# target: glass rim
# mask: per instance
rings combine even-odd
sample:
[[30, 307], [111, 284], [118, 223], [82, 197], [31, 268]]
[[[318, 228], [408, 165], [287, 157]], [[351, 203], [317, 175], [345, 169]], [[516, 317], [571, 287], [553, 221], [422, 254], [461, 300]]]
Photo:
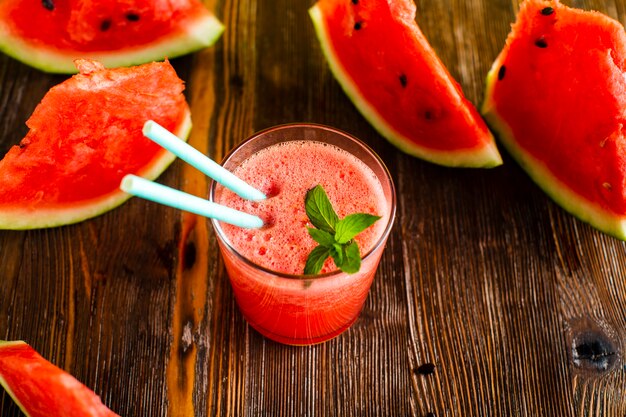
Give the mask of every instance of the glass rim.
[[[362, 262], [370, 258], [379, 248], [385, 244], [393, 226], [396, 213], [396, 199], [395, 186], [391, 175], [386, 165], [377, 153], [372, 150], [370, 146], [354, 136], [342, 130], [324, 124], [295, 122], [272, 126], [254, 133], [237, 145], [226, 154], [220, 163], [222, 166], [237, 152], [244, 146], [258, 137], [274, 131], [278, 131], [291, 128], [311, 128], [325, 130], [342, 136], [356, 143], [361, 147], [380, 165], [389, 184], [391, 197], [389, 218], [383, 232], [372, 248], [366, 254], [361, 256]], [[273, 270], [258, 264], [245, 257], [233, 247], [223, 231], [218, 220], [211, 219], [212, 226], [219, 240], [229, 252], [246, 265], [253, 268], [280, 278], [295, 280], [314, 280], [332, 277], [347, 273], [339, 269], [321, 274], [291, 274]], [[212, 179], [209, 191], [209, 201], [214, 202], [214, 194], [218, 183]], [[316, 140], [294, 139], [294, 141], [301, 140], [314, 142]]]

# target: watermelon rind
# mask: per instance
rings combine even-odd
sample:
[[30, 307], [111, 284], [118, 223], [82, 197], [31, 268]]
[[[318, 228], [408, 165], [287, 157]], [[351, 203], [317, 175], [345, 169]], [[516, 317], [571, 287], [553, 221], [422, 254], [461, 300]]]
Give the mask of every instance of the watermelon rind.
[[27, 344], [23, 341], [8, 341], [0, 340], [0, 348], [18, 345], [22, 345]]
[[[73, 203], [72, 207], [52, 208], [39, 208], [35, 211], [24, 209], [5, 210], [0, 212], [0, 229], [20, 230], [53, 227], [76, 223], [95, 217], [121, 205], [132, 196], [119, 190], [117, 190], [99, 198]], [[151, 180], [155, 179], [176, 159], [175, 155], [168, 151], [164, 151], [161, 156], [156, 159], [149, 165], [135, 175]], [[191, 130], [192, 125], [190, 113], [187, 109], [184, 118], [173, 134], [186, 141]]]
[[101, 62], [105, 67], [110, 68], [129, 66], [181, 56], [213, 45], [219, 38], [225, 29], [223, 25], [212, 13], [200, 17], [193, 23], [186, 27], [184, 32], [160, 39], [149, 45], [138, 46], [120, 51], [84, 52], [69, 52], [30, 43], [8, 30], [7, 26], [0, 22], [0, 51], [26, 64], [46, 72], [69, 74], [78, 72], [73, 60], [79, 58], [92, 59]]
[[[19, 401], [17, 397], [11, 389], [9, 385], [5, 379], [0, 374], [0, 386], [2, 386], [7, 393], [26, 416], [30, 416], [23, 404]], [[2, 344], [0, 342], [0, 348], [2, 348]]]
[[403, 152], [436, 164], [452, 167], [485, 168], [492, 168], [502, 164], [502, 159], [493, 140], [486, 144], [481, 144], [480, 148], [447, 150], [434, 149], [421, 146], [398, 132], [383, 118], [361, 93], [341, 63], [328, 36], [322, 12], [317, 4], [309, 8], [309, 14], [314, 26], [319, 42], [333, 74], [346, 94], [358, 110], [379, 133]]
[[[0, 385], [4, 388], [7, 393], [13, 400], [20, 409], [26, 416], [30, 416], [26, 409], [18, 399], [7, 382], [0, 373]], [[28, 345], [23, 341], [6, 341], [0, 340], [0, 349], [15, 346]]]
[[511, 155], [539, 187], [556, 203], [568, 212], [582, 221], [609, 235], [621, 240], [626, 240], [626, 216], [620, 215], [602, 208], [599, 204], [595, 204], [575, 193], [566, 185], [552, 174], [546, 165], [518, 146], [513, 134], [507, 123], [500, 118], [491, 99], [493, 96], [492, 92], [498, 77], [498, 72], [502, 64], [500, 56], [492, 66], [487, 77], [485, 98], [481, 111], [488, 124], [496, 133], [500, 141]]

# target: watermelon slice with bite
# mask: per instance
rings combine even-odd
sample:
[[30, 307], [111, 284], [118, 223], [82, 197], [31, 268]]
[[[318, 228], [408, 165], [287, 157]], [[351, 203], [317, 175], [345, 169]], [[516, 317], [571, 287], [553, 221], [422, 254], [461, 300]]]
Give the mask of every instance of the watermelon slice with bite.
[[482, 110], [489, 122], [498, 132], [502, 142], [536, 183], [561, 206], [582, 220], [607, 233], [626, 240], [626, 33], [620, 23], [602, 14], [570, 8], [557, 2], [527, 0], [521, 6], [519, 14], [503, 50], [494, 63], [489, 74], [486, 98]]
[[46, 360], [31, 347], [23, 341], [0, 341], [0, 383], [27, 416], [32, 417], [120, 417], [104, 405], [96, 394], [69, 374]]
[[77, 72], [73, 62], [76, 58], [87, 58], [100, 61], [107, 67], [129, 66], [181, 55], [212, 45], [222, 33], [224, 25], [197, 0], [11, 0], [0, 2], [0, 50], [27, 64], [48, 72], [68, 73]]
[[468, 167], [492, 167], [500, 165], [502, 161], [489, 130], [474, 107], [464, 96], [460, 86], [456, 83], [425, 38], [415, 21], [416, 7], [412, 0], [320, 0], [309, 11], [324, 53], [336, 78], [357, 108], [380, 133], [396, 146], [407, 153], [441, 165]]
[[0, 162], [0, 229], [25, 229], [55, 226], [77, 222], [98, 215], [119, 205], [130, 197], [118, 189], [124, 175], [131, 173], [151, 179], [155, 178], [176, 158], [142, 135], [142, 126], [148, 120], [153, 120], [183, 139], [187, 138], [191, 127], [190, 112], [183, 94], [183, 83], [168, 62], [152, 63], [130, 68], [106, 69], [96, 61], [78, 60], [77, 65], [80, 73], [52, 88], [36, 108], [27, 123], [30, 130], [24, 139], [10, 150]]

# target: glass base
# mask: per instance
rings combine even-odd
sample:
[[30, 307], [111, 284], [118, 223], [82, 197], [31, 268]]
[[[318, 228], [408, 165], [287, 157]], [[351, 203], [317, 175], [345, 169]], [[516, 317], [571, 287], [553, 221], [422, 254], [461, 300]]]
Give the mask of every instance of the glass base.
[[255, 324], [246, 318], [247, 323], [258, 332], [265, 337], [279, 343], [294, 346], [309, 346], [324, 343], [340, 335], [353, 325], [358, 318], [360, 313], [344, 325], [328, 334], [320, 335], [312, 335], [311, 337], [303, 338], [296, 338], [288, 337], [271, 332]]

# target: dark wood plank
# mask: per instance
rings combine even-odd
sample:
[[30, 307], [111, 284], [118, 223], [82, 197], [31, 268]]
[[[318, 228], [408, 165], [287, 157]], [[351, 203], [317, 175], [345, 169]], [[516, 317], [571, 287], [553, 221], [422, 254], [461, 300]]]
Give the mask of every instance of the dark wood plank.
[[[435, 416], [626, 416], [626, 379], [624, 350], [626, 342], [626, 246], [569, 216], [546, 197], [505, 153], [505, 166], [492, 170], [455, 170], [435, 166], [398, 152], [361, 117], [329, 72], [306, 11], [315, 1], [212, 0], [205, 2], [227, 26], [222, 39], [212, 48], [172, 62], [186, 83], [195, 126], [189, 142], [218, 160], [252, 132], [284, 122], [307, 121], [330, 124], [358, 136], [375, 149], [390, 167], [399, 194], [397, 221], [361, 317], [347, 333], [325, 344], [298, 349], [268, 341], [247, 326], [238, 310], [208, 221], [136, 199], [103, 216], [73, 226], [24, 232], [0, 231], [0, 338], [27, 340], [43, 355], [93, 388], [112, 409], [124, 416], [257, 416], [262, 415]], [[418, 2], [418, 23], [472, 102], [482, 101], [485, 75], [503, 45], [519, 4], [519, 0], [422, 0]], [[0, 70], [0, 153], [19, 142], [27, 130], [23, 123], [45, 92], [65, 77], [45, 75], [1, 55]], [[201, 196], [206, 195], [207, 180], [178, 160], [158, 181]], [[599, 10], [626, 23], [626, 0], [573, 0], [567, 4]], [[0, 396], [0, 415], [10, 417], [22, 415], [4, 392]]]

